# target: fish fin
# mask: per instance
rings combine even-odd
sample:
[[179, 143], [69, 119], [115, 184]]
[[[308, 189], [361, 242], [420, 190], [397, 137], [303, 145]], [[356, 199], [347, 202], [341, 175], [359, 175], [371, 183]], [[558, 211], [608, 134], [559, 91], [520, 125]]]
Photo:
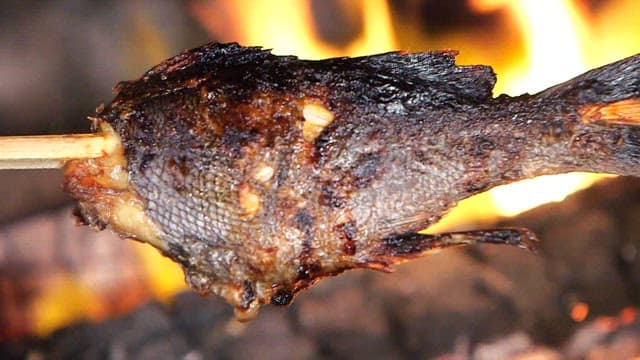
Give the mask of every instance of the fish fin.
[[375, 98], [377, 102], [402, 104], [409, 111], [422, 108], [427, 104], [432, 108], [453, 107], [466, 104], [484, 103], [491, 99], [496, 77], [491, 67], [482, 65], [458, 66], [455, 62], [456, 51], [437, 51], [417, 53], [392, 52], [352, 58], [344, 57], [321, 60], [300, 60], [294, 56], [275, 56], [270, 50], [259, 47], [245, 47], [235, 43], [211, 43], [188, 50], [162, 62], [148, 71], [139, 80], [122, 82], [116, 86], [115, 93], [130, 99], [150, 91], [161, 93], [168, 88], [173, 88], [197, 86], [199, 81], [205, 81], [209, 78], [223, 79], [232, 77], [237, 83], [256, 84], [261, 82], [290, 86], [290, 80], [296, 78], [304, 79], [310, 83], [336, 82], [345, 84], [344, 93], [353, 94], [358, 98]]
[[459, 52], [451, 50], [416, 53], [409, 53], [393, 52], [350, 59], [348, 61], [368, 67], [380, 78], [392, 83], [397, 82], [398, 88], [413, 88], [415, 92], [429, 97], [429, 101], [422, 101], [422, 105], [428, 103], [437, 106], [447, 106], [453, 103], [482, 103], [491, 99], [493, 88], [496, 82], [496, 76], [491, 66], [479, 65], [462, 66], [456, 65], [455, 58]]
[[582, 123], [600, 123], [618, 125], [623, 125], [640, 126], [640, 97], [636, 97], [605, 104], [598, 104], [586, 105], [578, 109]]
[[[226, 68], [234, 66], [238, 67], [250, 64], [259, 65], [270, 59], [277, 58], [270, 50], [259, 47], [246, 47], [234, 42], [230, 43], [220, 43], [212, 42], [199, 47], [186, 50], [179, 54], [165, 60], [144, 73], [140, 79], [120, 82], [114, 89], [115, 94], [131, 98], [139, 96], [151, 91], [161, 92], [170, 87], [166, 84], [181, 83], [186, 83], [193, 79], [206, 79], [210, 76], [221, 76]], [[296, 60], [294, 56], [282, 56], [283, 61], [290, 60]]]
[[[254, 63], [275, 57], [269, 49], [254, 46], [248, 47], [242, 46], [235, 42], [229, 43], [218, 43], [212, 42], [199, 47], [187, 50], [173, 57], [166, 60], [147, 71], [142, 78], [160, 75], [168, 76], [174, 73], [182, 77], [189, 75], [200, 75], [225, 66], [234, 65], [238, 66], [248, 63]], [[295, 59], [295, 57], [289, 56], [284, 56], [285, 59]], [[198, 74], [190, 74], [192, 67]]]
[[439, 249], [450, 247], [484, 243], [493, 244], [511, 245], [537, 253], [539, 246], [538, 239], [532, 231], [524, 228], [506, 228], [502, 229], [479, 230], [430, 234], [408, 233], [389, 236], [382, 240], [376, 248], [370, 253], [371, 263], [388, 265], [402, 262], [422, 256], [430, 250]]
[[620, 131], [619, 150], [616, 156], [623, 160], [630, 159], [632, 167], [637, 168], [637, 161], [640, 160], [640, 96], [606, 104], [601, 104], [587, 105], [577, 109], [582, 122], [586, 124], [605, 125], [610, 125], [614, 131]]

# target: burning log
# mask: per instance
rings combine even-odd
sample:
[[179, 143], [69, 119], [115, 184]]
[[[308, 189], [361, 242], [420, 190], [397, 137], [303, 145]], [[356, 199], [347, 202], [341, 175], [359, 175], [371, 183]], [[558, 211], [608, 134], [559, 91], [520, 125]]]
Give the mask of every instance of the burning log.
[[410, 54], [389, 53], [364, 57], [306, 61], [232, 44], [210, 44], [183, 53], [156, 66], [136, 81], [118, 84], [115, 101], [98, 111], [92, 125], [113, 147], [102, 156], [70, 161], [65, 168], [65, 188], [78, 201], [79, 215], [86, 224], [101, 229], [108, 226], [123, 237], [148, 242], [182, 265], [189, 284], [202, 293], [216, 293], [235, 306], [238, 318], [253, 318], [262, 303], [289, 304], [296, 293], [323, 278], [357, 267], [389, 271], [392, 265], [420, 256], [432, 249], [482, 242], [514, 245], [533, 250], [536, 238], [525, 229], [505, 229], [430, 235], [416, 233], [436, 222], [460, 200], [498, 185], [540, 175], [580, 170], [640, 176], [640, 55], [602, 67], [535, 95], [491, 97], [496, 78], [490, 66], [455, 66], [454, 51]]

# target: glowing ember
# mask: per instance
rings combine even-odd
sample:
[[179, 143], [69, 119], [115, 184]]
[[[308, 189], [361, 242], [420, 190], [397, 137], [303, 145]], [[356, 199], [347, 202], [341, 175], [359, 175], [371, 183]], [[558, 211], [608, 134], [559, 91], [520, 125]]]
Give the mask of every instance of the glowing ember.
[[638, 310], [635, 308], [631, 307], [627, 307], [620, 311], [619, 317], [621, 324], [625, 325], [629, 325], [635, 322], [638, 318]]
[[638, 309], [631, 307], [627, 307], [622, 309], [617, 316], [602, 316], [598, 317], [595, 321], [597, 326], [601, 331], [606, 332], [611, 332], [617, 329], [622, 326], [627, 326], [637, 321], [638, 317]]
[[589, 305], [583, 302], [577, 302], [571, 310], [570, 317], [576, 322], [580, 322], [584, 321], [587, 317], [589, 313]]
[[617, 318], [613, 316], [603, 316], [596, 319], [596, 324], [599, 329], [604, 332], [611, 332], [615, 331], [618, 327], [619, 326], [619, 322]]

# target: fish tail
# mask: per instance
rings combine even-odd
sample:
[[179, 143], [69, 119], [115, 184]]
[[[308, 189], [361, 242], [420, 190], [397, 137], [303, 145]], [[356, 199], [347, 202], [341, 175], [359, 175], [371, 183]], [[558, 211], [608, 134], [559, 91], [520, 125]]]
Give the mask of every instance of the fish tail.
[[627, 175], [640, 176], [640, 54], [633, 56], [590, 71], [565, 83], [553, 87], [539, 94], [542, 98], [553, 99], [563, 99], [563, 103], [575, 110], [577, 124], [570, 145], [573, 153], [587, 163], [585, 170]]

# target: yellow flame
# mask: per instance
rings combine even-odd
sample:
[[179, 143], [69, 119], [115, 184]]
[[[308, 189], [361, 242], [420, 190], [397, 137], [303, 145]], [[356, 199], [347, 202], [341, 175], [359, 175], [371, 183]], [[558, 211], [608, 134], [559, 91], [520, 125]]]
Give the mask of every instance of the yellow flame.
[[164, 302], [169, 302], [175, 294], [188, 288], [185, 282], [183, 271], [176, 263], [161, 254], [157, 249], [142, 243], [134, 242], [132, 246], [140, 258], [141, 264], [146, 273], [145, 284], [154, 296], [156, 298]]
[[[511, 18], [521, 30], [525, 44], [527, 56], [523, 65], [512, 70], [516, 74], [508, 74], [500, 79], [495, 92], [504, 92], [516, 95], [526, 92], [532, 93], [537, 92], [578, 75], [587, 70], [583, 57], [582, 50], [587, 28], [582, 15], [571, 0], [503, 0], [502, 3], [512, 14]], [[482, 1], [475, 1], [476, 6], [482, 7]]]
[[33, 321], [33, 327], [36, 334], [44, 336], [56, 329], [63, 326], [104, 312], [104, 306], [103, 301], [95, 291], [70, 276], [58, 275], [48, 279], [47, 287], [42, 296], [38, 297], [31, 306]]
[[544, 176], [522, 181], [513, 184], [497, 187], [490, 191], [491, 198], [499, 215], [506, 216], [513, 216], [546, 203], [563, 201], [568, 195], [580, 190], [585, 189], [600, 179], [609, 176], [605, 175], [584, 173], [569, 173], [560, 175]]
[[595, 16], [590, 28], [591, 32], [589, 40], [588, 55], [589, 67], [597, 66], [617, 60], [640, 52], [640, 21], [638, 21], [637, 14], [640, 14], [640, 1], [634, 0], [617, 0], [606, 2]]
[[220, 32], [220, 24], [212, 14], [222, 12], [227, 16], [227, 21], [234, 26], [230, 40], [239, 41], [244, 45], [259, 46], [272, 49], [275, 54], [284, 55], [295, 55], [307, 59], [318, 59], [339, 56], [356, 56], [393, 50], [395, 46], [390, 11], [386, 0], [360, 0], [349, 4], [362, 10], [363, 28], [362, 34], [345, 48], [338, 49], [321, 41], [315, 32], [313, 15], [311, 9], [311, 1], [291, 0], [281, 0], [275, 3], [270, 0], [239, 0], [219, 3], [211, 2], [193, 2], [194, 14], [214, 33]]

